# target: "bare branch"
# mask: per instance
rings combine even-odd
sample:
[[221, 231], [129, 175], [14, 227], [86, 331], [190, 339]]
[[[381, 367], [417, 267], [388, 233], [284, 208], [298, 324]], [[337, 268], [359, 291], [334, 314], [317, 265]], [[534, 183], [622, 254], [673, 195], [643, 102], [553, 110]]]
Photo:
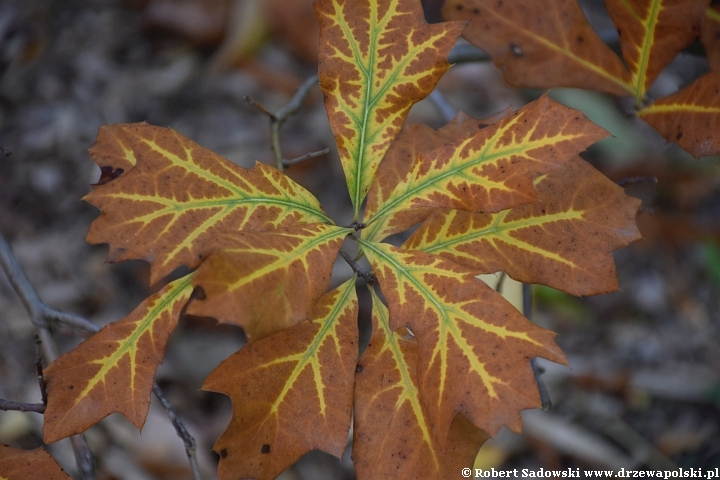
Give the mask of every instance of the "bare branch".
[[352, 256], [345, 251], [341, 249], [339, 253], [343, 258], [350, 266], [357, 275], [364, 279], [367, 284], [371, 285], [375, 284], [377, 280], [372, 273], [368, 272], [358, 265], [356, 261], [352, 257]]
[[318, 151], [308, 153], [299, 157], [289, 160], [283, 159], [283, 163], [284, 167], [289, 167], [293, 165], [297, 164], [309, 159], [320, 157], [326, 155], [330, 152], [329, 148], [325, 148]]
[[45, 404], [41, 403], [24, 403], [9, 401], [0, 398], [0, 410], [5, 411], [14, 411], [29, 412], [44, 413], [45, 409]]
[[[43, 404], [25, 404], [0, 400], [0, 410], [16, 410], [43, 413], [47, 402], [47, 394], [42, 369], [42, 362], [39, 352], [42, 348], [43, 355], [49, 363], [60, 356], [51, 332], [48, 328], [52, 322], [86, 332], [97, 332], [100, 328], [86, 319], [77, 315], [56, 310], [47, 306], [41, 299], [30, 283], [14, 256], [4, 237], [0, 233], [0, 263], [10, 282], [26, 308], [37, 331], [36, 342], [38, 349], [36, 360], [36, 370], [43, 400]], [[195, 480], [200, 480], [196, 456], [195, 442], [173, 410], [159, 386], [155, 384], [152, 390], [160, 400], [178, 434], [184, 442]], [[93, 457], [82, 435], [70, 436], [79, 471], [84, 479], [91, 480], [95, 478]]]
[[271, 148], [274, 154], [276, 165], [279, 170], [283, 171], [285, 167], [306, 159], [324, 155], [325, 153], [314, 152], [292, 160], [283, 159], [279, 135], [282, 124], [293, 114], [298, 111], [304, 100], [310, 92], [318, 83], [318, 75], [313, 75], [304, 82], [297, 90], [289, 102], [283, 107], [275, 113], [271, 112], [258, 102], [248, 95], [244, 96], [245, 101], [265, 114], [269, 117], [270, 121]]
[[42, 363], [41, 346], [41, 342], [38, 335], [36, 333], [35, 337], [36, 349], [36, 357], [35, 361], [36, 371], [37, 378], [41, 394], [42, 403], [45, 407], [47, 404], [47, 394], [46, 383], [44, 379]]
[[157, 383], [153, 384], [153, 392], [160, 401], [176, 431], [177, 435], [181, 438], [184, 444], [193, 475], [194, 480], [201, 480], [196, 453], [196, 444], [195, 440], [189, 433], [177, 415], [172, 406]]
[[[541, 376], [544, 371], [537, 363], [537, 358], [532, 358], [531, 364], [538, 388], [541, 400], [542, 409], [546, 411], [552, 407], [552, 403], [546, 386]], [[533, 313], [533, 304], [532, 285], [528, 284], [522, 284], [523, 304], [523, 313], [528, 319], [532, 321]]]

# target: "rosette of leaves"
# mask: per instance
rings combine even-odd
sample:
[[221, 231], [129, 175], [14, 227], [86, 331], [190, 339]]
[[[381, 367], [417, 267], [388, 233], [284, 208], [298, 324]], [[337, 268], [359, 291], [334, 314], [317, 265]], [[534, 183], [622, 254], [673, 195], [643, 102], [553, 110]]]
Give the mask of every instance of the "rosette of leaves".
[[[319, 80], [355, 214], [353, 226], [336, 226], [309, 192], [276, 169], [260, 163], [248, 170], [239, 167], [171, 130], [139, 123], [103, 126], [90, 153], [105, 175], [85, 199], [102, 210], [87, 234], [89, 243], [109, 243], [109, 261], [144, 259], [151, 263], [151, 282], [158, 282], [183, 264], [192, 272], [167, 284], [122, 320], [112, 323], [46, 368], [48, 399], [43, 436], [48, 443], [83, 431], [112, 412], [120, 412], [141, 429], [148, 411], [153, 378], [169, 337], [183, 311], [243, 327], [249, 343], [222, 363], [205, 381], [203, 388], [229, 395], [233, 405], [233, 419], [216, 444], [220, 478], [274, 478], [309, 450], [320, 449], [340, 457], [353, 421], [353, 458], [359, 478], [450, 478], [462, 466], [470, 466], [481, 443], [504, 425], [520, 430], [520, 410], [539, 406], [540, 400], [530, 362], [533, 357], [566, 362], [551, 333], [533, 324], [476, 276], [501, 271], [523, 282], [546, 284], [576, 295], [604, 294], [617, 288], [612, 252], [639, 237], [634, 221], [639, 202], [578, 157], [579, 152], [608, 134], [577, 112], [544, 96], [517, 112], [487, 122], [461, 115], [439, 131], [420, 125], [403, 126], [410, 107], [428, 95], [449, 66], [445, 58], [465, 26], [462, 21], [427, 25], [418, 0], [317, 0], [315, 7], [320, 24]], [[358, 342], [356, 276], [329, 291], [333, 263], [348, 235], [372, 267], [372, 339], [361, 356]], [[415, 232], [399, 247], [384, 242], [385, 238], [419, 224]]]

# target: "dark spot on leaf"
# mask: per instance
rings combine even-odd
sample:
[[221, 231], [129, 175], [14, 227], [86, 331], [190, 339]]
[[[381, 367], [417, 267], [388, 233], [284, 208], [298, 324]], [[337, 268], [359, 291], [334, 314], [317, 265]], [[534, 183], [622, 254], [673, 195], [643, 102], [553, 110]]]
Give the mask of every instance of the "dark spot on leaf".
[[68, 387], [70, 390], [74, 389], [74, 387], [75, 386], [71, 385]]
[[110, 166], [102, 166], [101, 169], [101, 175], [99, 181], [93, 186], [100, 186], [105, 184], [119, 177], [123, 172], [124, 174], [124, 169], [120, 168], [115, 169]]
[[226, 458], [228, 454], [227, 449], [222, 449], [220, 452], [220, 457], [224, 459], [225, 458]]
[[514, 44], [510, 44], [509, 47], [512, 53], [517, 57], [521, 57], [523, 54], [522, 50], [516, 45]]
[[268, 444], [264, 444], [261, 449], [261, 453], [264, 454], [266, 454], [270, 453], [270, 445]]
[[356, 373], [361, 373], [362, 371], [362, 365], [358, 364], [356, 367]]
[[678, 132], [676, 136], [676, 140], [680, 140], [683, 136], [683, 132], [681, 131], [679, 132]]

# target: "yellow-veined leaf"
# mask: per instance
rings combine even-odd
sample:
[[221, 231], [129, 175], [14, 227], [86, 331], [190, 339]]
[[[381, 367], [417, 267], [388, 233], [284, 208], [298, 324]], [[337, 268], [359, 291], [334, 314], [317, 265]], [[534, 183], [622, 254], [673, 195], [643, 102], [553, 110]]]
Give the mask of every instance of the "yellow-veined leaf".
[[34, 479], [51, 480], [71, 480], [71, 478], [44, 448], [40, 448], [33, 450], [23, 450], [0, 444], [0, 480], [30, 480]]
[[677, 93], [660, 99], [637, 114], [651, 125], [669, 141], [675, 142], [696, 157], [720, 154], [720, 95], [720, 72], [711, 72], [697, 79], [694, 83]]
[[500, 295], [491, 289], [470, 270], [440, 257], [423, 252], [401, 249], [384, 244], [360, 240], [361, 248], [368, 258], [388, 303], [392, 329], [408, 326], [418, 340], [418, 383], [421, 401], [426, 410], [433, 433], [441, 448], [445, 448], [451, 423], [456, 413], [462, 413], [484, 432], [494, 436], [504, 424], [517, 432], [521, 426], [519, 411], [540, 406], [540, 399], [530, 361], [537, 356], [565, 363], [563, 354], [553, 341], [554, 333], [533, 325]]
[[417, 384], [417, 342], [404, 326], [398, 333], [391, 330], [388, 310], [380, 301], [375, 291], [371, 289], [373, 304], [372, 326], [373, 332], [371, 340], [358, 365], [355, 385], [353, 459], [358, 478], [379, 478], [391, 471], [394, 478], [411, 478], [438, 479], [453, 478], [462, 467], [471, 467], [476, 454], [485, 437], [478, 432], [476, 427], [463, 424], [468, 421], [459, 417], [453, 425], [458, 432], [453, 432], [446, 451], [441, 450], [434, 436], [420, 400]]
[[171, 283], [144, 301], [124, 319], [109, 324], [73, 350], [65, 354], [50, 364], [44, 372], [48, 391], [48, 402], [44, 415], [43, 437], [46, 443], [52, 443], [71, 435], [80, 433], [110, 414], [120, 412], [139, 429], [143, 427], [148, 412], [155, 371], [162, 360], [166, 344], [179, 319], [180, 314], [191, 296], [193, 289], [190, 274]]
[[416, 0], [316, 0], [315, 7], [320, 25], [319, 77], [331, 126], [334, 134], [356, 217], [380, 162], [393, 140], [400, 130], [412, 105], [429, 95], [449, 65], [446, 60], [447, 54], [454, 45], [464, 25], [460, 22], [429, 25], [425, 22], [420, 2]]
[[560, 86], [593, 89], [620, 95], [633, 94], [629, 73], [621, 61], [591, 28], [576, 0], [550, 0], [538, 1], [516, 0], [493, 1], [479, 0], [447, 0], [443, 11], [445, 18], [453, 20], [465, 19], [471, 21], [462, 36], [489, 53], [509, 84], [513, 86], [551, 88]]
[[637, 104], [641, 103], [647, 90], [663, 69], [686, 47], [700, 34], [701, 25], [710, 0], [605, 0], [608, 12], [618, 30], [623, 57], [631, 72], [632, 90]]
[[273, 479], [309, 450], [319, 449], [339, 457], [345, 450], [351, 419], [354, 375], [358, 354], [357, 321], [358, 306], [355, 290], [355, 277], [320, 299], [310, 319], [246, 347], [227, 359], [210, 374], [202, 389], [224, 393], [232, 399], [234, 417], [214, 448], [220, 456], [218, 475], [221, 480], [242, 478]]
[[107, 160], [110, 166], [122, 164], [120, 158], [137, 162], [135, 166], [115, 179], [97, 188], [84, 199], [101, 209], [102, 213], [91, 225], [87, 238], [90, 243], [110, 243], [108, 260], [113, 262], [131, 259], [145, 259], [151, 262], [151, 282], [155, 283], [181, 265], [196, 268], [211, 251], [206, 246], [218, 234], [243, 230], [259, 231], [299, 223], [332, 222], [323, 212], [317, 200], [306, 190], [275, 169], [259, 163], [252, 169], [243, 169], [170, 129], [141, 124], [118, 124], [104, 128], [91, 152], [101, 168]]
[[708, 61], [711, 67], [715, 71], [720, 71], [720, 6], [712, 6], [707, 9], [704, 21], [702, 27], [702, 42], [705, 48]]
[[537, 197], [532, 178], [549, 172], [575, 157], [588, 146], [608, 135], [606, 131], [592, 123], [580, 112], [561, 105], [545, 95], [536, 101], [529, 104], [511, 116], [480, 130], [474, 135], [456, 143], [419, 156], [408, 175], [396, 187], [374, 214], [365, 220], [367, 227], [363, 232], [364, 239], [376, 240], [404, 230], [426, 218], [435, 208], [451, 208], [477, 212], [495, 212], [535, 201]]
[[335, 258], [349, 229], [321, 224], [310, 224], [259, 233], [255, 232], [241, 232], [216, 236], [212, 245], [217, 250], [200, 266], [192, 282], [203, 289], [206, 297], [189, 305], [188, 314], [218, 318], [220, 322], [236, 324], [244, 328], [248, 341], [254, 341], [305, 320], [320, 296], [327, 291]]
[[512, 108], [508, 108], [486, 119], [476, 119], [461, 112], [446, 125], [438, 130], [434, 130], [426, 125], [420, 124], [406, 125], [394, 141], [381, 162], [369, 192], [365, 212], [365, 218], [371, 218], [388, 198], [396, 186], [406, 177], [420, 153], [432, 151], [445, 145], [459, 142], [474, 134], [479, 130], [497, 122], [504, 117], [512, 114]]
[[578, 158], [535, 182], [539, 198], [537, 202], [494, 214], [483, 214], [454, 210], [436, 211], [408, 240], [402, 248], [419, 250], [438, 255], [470, 268], [477, 273], [492, 273], [503, 270], [520, 282], [545, 284], [578, 296], [606, 293], [617, 289], [617, 280], [612, 252], [641, 237], [634, 222], [640, 201], [625, 195], [624, 190], [582, 159]]

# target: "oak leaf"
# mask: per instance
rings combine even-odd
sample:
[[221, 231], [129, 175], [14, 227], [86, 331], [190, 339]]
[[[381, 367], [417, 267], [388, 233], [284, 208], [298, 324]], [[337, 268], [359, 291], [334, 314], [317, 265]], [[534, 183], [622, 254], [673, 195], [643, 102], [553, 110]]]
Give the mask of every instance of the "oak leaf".
[[720, 103], [720, 72], [710, 72], [697, 79], [694, 83], [677, 93], [660, 99], [638, 112], [638, 116], [645, 120], [663, 135], [667, 140], [675, 142], [696, 157], [720, 154]]
[[100, 420], [114, 412], [120, 412], [139, 429], [143, 428], [150, 404], [150, 398], [156, 369], [162, 360], [166, 344], [179, 319], [180, 314], [194, 291], [190, 275], [171, 283], [144, 301], [124, 319], [109, 324], [73, 350], [59, 357], [46, 368], [44, 373], [47, 384], [48, 401], [44, 416], [43, 438], [46, 443], [52, 443], [71, 435], [81, 433]]
[[605, 0], [608, 12], [618, 30], [623, 57], [630, 70], [633, 93], [638, 106], [648, 89], [660, 73], [679, 53], [699, 36], [702, 22], [708, 6], [709, 0]]
[[641, 237], [633, 220], [641, 201], [627, 196], [621, 188], [579, 157], [562, 167], [537, 180], [538, 202], [493, 214], [474, 213], [457, 210], [438, 211], [421, 225], [402, 247], [438, 255], [470, 268], [478, 274], [503, 271], [520, 282], [544, 284], [578, 296], [607, 293], [618, 288], [612, 252]]
[[404, 327], [397, 331], [391, 330], [388, 310], [378, 297], [375, 290], [371, 289], [373, 305], [371, 340], [358, 365], [355, 384], [353, 450], [352, 456], [358, 478], [378, 478], [384, 476], [385, 472], [393, 472], [394, 478], [417, 478], [434, 479], [453, 478], [462, 467], [472, 467], [473, 461], [482, 442], [487, 438], [459, 414], [450, 428], [451, 434], [446, 451], [440, 448], [434, 436], [418, 394], [417, 377], [417, 343], [413, 335]]
[[393, 140], [400, 130], [412, 105], [429, 95], [449, 65], [445, 59], [464, 26], [462, 21], [430, 25], [425, 22], [421, 5], [416, 0], [316, 0], [315, 7], [320, 26], [319, 78], [331, 127], [334, 134], [356, 217], [380, 162]]
[[537, 2], [522, 0], [489, 1], [485, 0], [448, 0], [443, 10], [444, 17], [450, 20], [471, 20], [462, 37], [489, 53], [509, 84], [518, 87], [532, 87], [549, 88], [561, 86], [594, 89], [618, 95], [627, 95], [633, 92], [630, 82], [630, 74], [620, 60], [600, 38], [590, 26], [576, 0], [556, 0]]
[[446, 446], [451, 423], [456, 413], [462, 413], [480, 429], [492, 436], [503, 426], [519, 431], [521, 425], [519, 412], [524, 409], [539, 407], [540, 400], [530, 362], [532, 358], [540, 356], [559, 363], [565, 363], [564, 356], [553, 340], [554, 334], [532, 324], [501, 296], [476, 277], [471, 270], [437, 256], [419, 251], [400, 249], [389, 245], [361, 240], [360, 244], [373, 268], [389, 306], [391, 328], [395, 330], [404, 326], [410, 328], [418, 342], [418, 380], [419, 398], [426, 409], [434, 438], [443, 450]]
[[259, 163], [252, 169], [243, 169], [170, 129], [141, 124], [119, 124], [104, 128], [91, 152], [99, 166], [118, 167], [124, 161], [135, 162], [135, 166], [86, 196], [85, 200], [100, 208], [102, 213], [91, 225], [87, 238], [89, 243], [110, 243], [108, 260], [114, 262], [132, 259], [145, 259], [151, 263], [151, 283], [155, 283], [181, 265], [194, 269], [213, 251], [207, 246], [216, 235], [240, 230], [259, 231], [303, 223], [332, 222], [323, 212], [318, 202], [310, 193], [274, 168]]
[[233, 416], [229, 426], [213, 447], [220, 456], [219, 475], [220, 480], [242, 478], [273, 479], [309, 450], [319, 449], [340, 457], [345, 450], [351, 419], [354, 374], [358, 357], [357, 320], [358, 307], [355, 289], [355, 277], [320, 299], [309, 319], [246, 347], [224, 361], [206, 379], [202, 389], [224, 393], [232, 399]]
[[534, 202], [537, 198], [532, 178], [557, 168], [573, 158], [588, 146], [608, 135], [606, 131], [592, 123], [580, 112], [561, 105], [545, 95], [513, 114], [481, 130], [474, 135], [450, 145], [419, 155], [409, 173], [395, 188], [381, 206], [365, 220], [367, 227], [362, 234], [369, 240], [380, 239], [404, 230], [421, 221], [438, 208], [450, 208], [476, 212], [495, 212], [520, 205]]
[[327, 291], [334, 262], [344, 238], [349, 233], [349, 229], [321, 224], [311, 224], [273, 230], [265, 232], [244, 232], [228, 233], [215, 236], [210, 244], [216, 251], [199, 267], [192, 282], [203, 289], [205, 298], [190, 305], [187, 312], [194, 315], [213, 317], [224, 323], [231, 323], [243, 327], [249, 341], [254, 341], [306, 319], [319, 297]]
[[0, 480], [26, 480], [35, 478], [45, 480], [71, 480], [71, 478], [44, 448], [40, 448], [33, 450], [23, 450], [0, 444]]

